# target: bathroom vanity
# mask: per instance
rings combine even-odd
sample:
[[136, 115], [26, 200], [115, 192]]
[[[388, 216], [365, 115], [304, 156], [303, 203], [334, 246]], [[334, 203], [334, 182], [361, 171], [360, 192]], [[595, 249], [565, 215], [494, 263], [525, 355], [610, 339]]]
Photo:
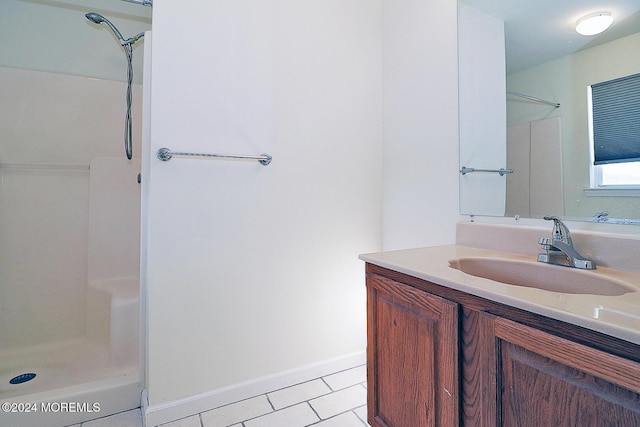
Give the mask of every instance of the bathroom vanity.
[[[479, 426], [640, 426], [640, 273], [611, 267], [626, 262], [620, 259], [598, 257], [598, 269], [586, 272], [561, 292], [505, 283], [464, 273], [455, 262], [460, 259], [497, 260], [523, 264], [540, 277], [551, 277], [559, 271], [571, 278], [568, 267], [542, 265], [537, 271], [535, 254], [538, 230], [506, 230], [520, 235], [516, 237], [499, 228], [463, 224], [458, 227], [458, 243], [453, 245], [361, 255], [366, 264], [368, 331], [368, 419], [374, 427]], [[591, 235], [580, 235], [576, 240], [590, 254], [611, 244], [621, 253], [626, 245], [637, 246], [638, 241], [603, 237], [593, 244]], [[492, 245], [503, 247], [506, 234], [510, 235], [508, 252], [495, 250]], [[486, 241], [480, 237], [488, 232], [495, 238]], [[513, 278], [518, 276], [518, 265], [514, 264]], [[585, 283], [587, 294], [578, 287]]]

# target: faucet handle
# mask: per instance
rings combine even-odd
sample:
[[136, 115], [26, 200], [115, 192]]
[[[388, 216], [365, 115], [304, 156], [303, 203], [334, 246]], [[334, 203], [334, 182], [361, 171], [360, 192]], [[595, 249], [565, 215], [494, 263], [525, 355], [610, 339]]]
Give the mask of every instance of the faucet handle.
[[553, 249], [552, 243], [552, 239], [551, 239], [547, 237], [541, 237], [538, 242], [542, 249], [548, 251]]
[[556, 252], [560, 250], [553, 246], [553, 239], [548, 237], [540, 237], [538, 243], [542, 249], [548, 253], [549, 252]]

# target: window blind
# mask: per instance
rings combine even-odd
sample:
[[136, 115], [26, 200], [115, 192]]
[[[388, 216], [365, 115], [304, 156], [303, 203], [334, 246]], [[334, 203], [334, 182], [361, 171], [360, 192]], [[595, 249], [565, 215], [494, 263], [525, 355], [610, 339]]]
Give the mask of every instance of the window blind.
[[604, 164], [640, 161], [640, 73], [591, 85], [592, 99], [594, 155], [594, 165]]

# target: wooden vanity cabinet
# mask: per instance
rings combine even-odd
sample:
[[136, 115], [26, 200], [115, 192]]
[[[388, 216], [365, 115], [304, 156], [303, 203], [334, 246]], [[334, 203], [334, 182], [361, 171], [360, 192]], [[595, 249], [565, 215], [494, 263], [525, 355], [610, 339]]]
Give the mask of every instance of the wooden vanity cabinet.
[[368, 313], [368, 415], [370, 425], [376, 427], [421, 427], [458, 425], [459, 402], [458, 337], [458, 305], [449, 301], [380, 276], [369, 276], [367, 281]]
[[375, 427], [445, 427], [449, 426], [510, 427], [551, 426], [555, 427], [640, 426], [640, 346], [578, 327], [490, 301], [372, 265], [367, 265], [368, 325], [368, 422]]
[[[492, 316], [484, 316], [483, 321], [487, 337], [493, 336], [495, 345], [485, 355], [488, 365], [495, 366], [495, 389], [488, 394], [496, 397], [496, 418], [488, 420], [490, 426], [548, 426], [561, 427], [592, 426], [640, 426], [640, 364], [599, 350], [570, 341], [506, 319]], [[494, 379], [487, 377], [484, 382], [490, 385]]]

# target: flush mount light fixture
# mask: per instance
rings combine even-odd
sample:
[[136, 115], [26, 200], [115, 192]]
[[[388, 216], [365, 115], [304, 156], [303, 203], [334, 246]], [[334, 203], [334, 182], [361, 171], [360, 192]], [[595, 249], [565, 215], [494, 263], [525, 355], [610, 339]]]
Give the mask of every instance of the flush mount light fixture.
[[598, 34], [606, 30], [613, 23], [613, 18], [610, 12], [597, 12], [585, 16], [579, 19], [576, 24], [576, 32], [582, 35], [589, 36]]

